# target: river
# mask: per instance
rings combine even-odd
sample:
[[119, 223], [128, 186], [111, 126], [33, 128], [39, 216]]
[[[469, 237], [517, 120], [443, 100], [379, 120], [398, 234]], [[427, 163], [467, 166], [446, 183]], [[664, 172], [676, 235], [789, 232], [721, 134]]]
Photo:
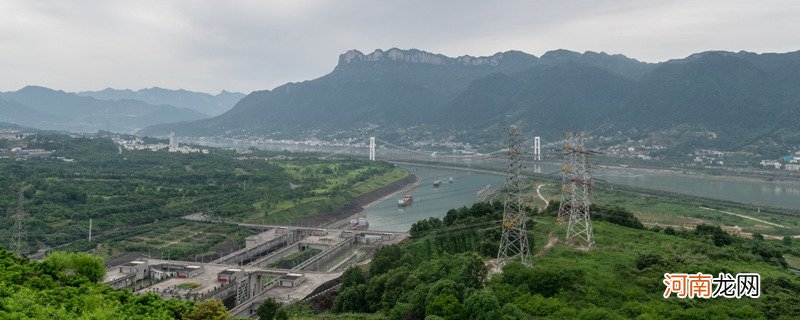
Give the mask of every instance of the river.
[[[412, 206], [398, 207], [398, 200], [404, 195], [400, 194], [380, 201], [366, 208], [365, 212], [370, 225], [370, 229], [392, 231], [407, 231], [414, 222], [431, 217], [443, 217], [449, 209], [473, 204], [476, 200], [476, 193], [487, 185], [491, 185], [493, 189], [501, 187], [505, 182], [505, 176], [495, 174], [456, 169], [428, 166], [402, 164], [401, 167], [421, 177], [421, 186], [412, 191], [414, 199]], [[443, 183], [437, 188], [433, 188], [433, 181], [440, 178]], [[449, 177], [453, 177], [453, 183], [448, 183]]]
[[[489, 183], [494, 188], [501, 187], [505, 181], [505, 176], [476, 170], [466, 170], [424, 165], [400, 164], [399, 166], [422, 177], [422, 186], [413, 192], [415, 201], [412, 206], [401, 208], [397, 207], [397, 201], [402, 195], [383, 200], [365, 210], [372, 230], [405, 231], [416, 221], [433, 216], [442, 218], [447, 210], [475, 203], [475, 194]], [[742, 179], [670, 172], [655, 172], [635, 169], [615, 168], [599, 168], [595, 170], [594, 177], [609, 182], [629, 186], [687, 194], [697, 196], [763, 206], [779, 207], [800, 210], [800, 184]], [[559, 165], [552, 163], [540, 163], [528, 169], [540, 173], [556, 173], [560, 169]], [[500, 169], [503, 162], [473, 161], [472, 164]], [[432, 184], [434, 179], [443, 179], [443, 184], [438, 188], [433, 188]], [[454, 184], [447, 183], [447, 179], [454, 176]]]
[[[628, 186], [687, 194], [697, 196], [762, 206], [776, 207], [800, 210], [800, 182], [773, 182], [757, 179], [739, 178], [727, 176], [722, 177], [674, 172], [663, 172], [621, 168], [599, 168], [594, 171], [594, 177], [609, 182]], [[418, 165], [399, 164], [404, 168], [421, 176], [423, 185], [414, 192], [414, 205], [402, 209], [397, 207], [397, 201], [400, 195], [383, 200], [366, 209], [371, 229], [407, 231], [413, 222], [432, 216], [443, 217], [447, 210], [471, 204], [475, 201], [475, 193], [488, 184], [495, 188], [502, 186], [505, 180], [503, 176], [486, 172], [468, 171], [440, 166], [435, 167]], [[250, 145], [239, 144], [233, 147], [246, 148], [252, 146], [267, 150], [277, 150], [329, 152], [335, 151], [345, 153], [366, 154], [357, 148], [344, 149], [340, 147], [326, 146], [322, 147], [299, 145], [264, 144]], [[506, 164], [501, 160], [479, 160], [460, 159], [447, 161], [463, 166], [488, 167], [498, 170], [503, 170]], [[561, 165], [546, 162], [535, 164], [529, 164], [529, 171], [541, 173], [558, 173]], [[434, 189], [431, 184], [436, 178], [444, 180], [440, 188]], [[212, 143], [204, 142], [213, 146], [233, 146], [225, 143]], [[450, 176], [454, 177], [454, 184], [446, 183]]]

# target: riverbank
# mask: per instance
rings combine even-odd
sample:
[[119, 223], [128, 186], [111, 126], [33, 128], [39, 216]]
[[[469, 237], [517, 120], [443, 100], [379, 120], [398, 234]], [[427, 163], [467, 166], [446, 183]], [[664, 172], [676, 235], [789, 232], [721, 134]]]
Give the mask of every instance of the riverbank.
[[[612, 165], [602, 164], [596, 164], [597, 168], [609, 170], [625, 170], [659, 174], [664, 174], [681, 175], [723, 181], [747, 181], [751, 182], [796, 185], [800, 185], [800, 178], [792, 175], [770, 175], [748, 174], [737, 172], [727, 171], [723, 172], [717, 171], [700, 170], [688, 168], [679, 168], [671, 167], [667, 168], [661, 167], [631, 166]], [[550, 162], [552, 165], [557, 163]]]
[[310, 225], [330, 228], [333, 227], [340, 227], [349, 223], [352, 218], [357, 216], [368, 206], [380, 201], [401, 191], [406, 187], [417, 182], [420, 178], [410, 172], [406, 177], [396, 181], [377, 189], [353, 198], [347, 205], [338, 209], [328, 212], [322, 213], [309, 217], [296, 223], [300, 225]]
[[[720, 207], [739, 207], [745, 209], [753, 209], [758, 206], [761, 212], [782, 215], [797, 216], [797, 210], [793, 208], [766, 205], [762, 203], [756, 204], [739, 201], [734, 201], [695, 194], [677, 192], [644, 187], [634, 186], [616, 182], [604, 181], [596, 181], [597, 186], [620, 190], [624, 190], [639, 194], [647, 194], [675, 198], [690, 198], [707, 203], [716, 203]], [[427, 162], [392, 162], [396, 164], [404, 164], [434, 168], [444, 168], [500, 175], [505, 175], [504, 171], [494, 169], [489, 165], [480, 165], [440, 162], [433, 163]], [[702, 180], [712, 179], [718, 181], [740, 181], [744, 180], [731, 177], [688, 175], [678, 171], [665, 169], [650, 169], [617, 167], [612, 170], [618, 171], [633, 171], [637, 170], [662, 176], [686, 176]], [[557, 182], [561, 180], [560, 172], [550, 173], [536, 173], [528, 171], [524, 175], [529, 178], [546, 180]], [[560, 169], [560, 164], [549, 162], [541, 162], [541, 164], [550, 166], [557, 165]], [[757, 182], [770, 183], [776, 183], [771, 181], [762, 180]], [[595, 176], [602, 175], [599, 171]]]

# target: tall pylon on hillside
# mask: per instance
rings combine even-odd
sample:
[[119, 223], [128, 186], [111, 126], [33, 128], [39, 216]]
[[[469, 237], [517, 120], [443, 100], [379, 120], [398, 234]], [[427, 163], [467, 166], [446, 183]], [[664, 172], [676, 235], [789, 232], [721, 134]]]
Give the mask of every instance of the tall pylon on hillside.
[[586, 248], [592, 248], [594, 241], [590, 209], [592, 200], [591, 195], [593, 184], [591, 173], [591, 164], [590, 157], [595, 153], [585, 148], [585, 134], [581, 132], [568, 134], [570, 143], [565, 143], [565, 148], [564, 183], [564, 191], [561, 198], [566, 200], [560, 204], [559, 216], [563, 217], [566, 212], [569, 219], [566, 242]]
[[520, 141], [520, 129], [516, 126], [512, 126], [506, 130], [509, 136], [507, 178], [505, 187], [507, 194], [504, 203], [504, 213], [502, 223], [502, 235], [497, 260], [497, 266], [501, 267], [507, 262], [516, 260], [527, 266], [531, 266], [530, 247], [528, 238], [527, 223], [528, 218], [524, 210], [524, 193], [526, 188], [523, 175], [522, 152]]
[[25, 221], [28, 215], [23, 206], [25, 201], [24, 194], [24, 190], [28, 187], [21, 187], [18, 193], [17, 211], [14, 217], [15, 223], [12, 232], [11, 250], [19, 256], [23, 256], [28, 253], [27, 234], [25, 226]]
[[562, 175], [562, 190], [558, 213], [557, 217], [558, 221], [565, 221], [569, 219], [570, 206], [574, 203], [575, 195], [575, 170], [576, 155], [573, 147], [576, 142], [576, 138], [575, 133], [568, 131], [564, 133], [563, 152], [563, 164], [561, 169]]

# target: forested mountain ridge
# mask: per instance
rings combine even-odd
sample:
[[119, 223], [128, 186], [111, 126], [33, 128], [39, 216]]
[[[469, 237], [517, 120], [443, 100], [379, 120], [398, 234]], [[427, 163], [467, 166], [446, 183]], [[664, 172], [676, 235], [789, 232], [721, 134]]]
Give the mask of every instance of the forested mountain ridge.
[[384, 136], [401, 132], [407, 135], [449, 135], [454, 133], [467, 142], [489, 141], [502, 138], [502, 127], [515, 123], [550, 138], [560, 136], [562, 130], [588, 130], [597, 133], [618, 132], [655, 133], [677, 127], [700, 132], [712, 132], [714, 138], [706, 144], [728, 148], [739, 148], [766, 140], [781, 143], [800, 142], [800, 136], [794, 135], [800, 128], [796, 119], [800, 112], [800, 52], [775, 54], [711, 51], [658, 63], [646, 63], [620, 55], [591, 52], [580, 53], [564, 50], [550, 51], [539, 57], [516, 51], [508, 51], [485, 57], [464, 56], [452, 58], [419, 50], [377, 50], [367, 55], [353, 49], [342, 55], [332, 72], [317, 79], [280, 86], [272, 90], [251, 93], [228, 112], [216, 117], [187, 123], [160, 125], [144, 129], [140, 133], [158, 135], [174, 131], [186, 136], [251, 135], [283, 137], [352, 135], [365, 130]]

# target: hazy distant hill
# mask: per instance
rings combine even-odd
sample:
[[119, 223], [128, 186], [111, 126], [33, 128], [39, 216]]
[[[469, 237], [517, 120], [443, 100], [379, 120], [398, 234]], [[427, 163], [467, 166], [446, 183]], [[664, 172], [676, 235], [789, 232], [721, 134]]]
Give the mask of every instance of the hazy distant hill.
[[139, 100], [149, 104], [160, 105], [170, 105], [185, 108], [193, 109], [205, 114], [212, 116], [218, 115], [228, 110], [246, 95], [242, 93], [223, 91], [217, 95], [213, 95], [206, 93], [189, 91], [181, 89], [175, 90], [154, 87], [133, 91], [128, 89], [122, 90], [109, 88], [99, 91], [90, 91], [78, 92], [77, 95], [92, 97], [105, 100], [119, 100], [124, 99]]
[[23, 105], [18, 102], [0, 99], [0, 120], [4, 123], [8, 123], [43, 129], [55, 129], [61, 123], [68, 121], [68, 119], [39, 111]]
[[517, 51], [510, 51], [487, 57], [449, 57], [417, 50], [390, 49], [366, 55], [354, 50], [341, 55], [337, 66], [331, 73], [314, 80], [287, 84], [268, 91], [256, 91], [244, 98], [231, 110], [218, 116], [188, 123], [153, 126], [140, 131], [145, 134], [165, 134], [173, 129], [183, 135], [198, 136], [252, 134], [291, 137], [303, 134], [322, 138], [344, 132], [357, 136], [359, 130], [372, 130], [384, 135], [409, 136], [430, 136], [456, 134], [461, 138], [478, 142], [501, 138], [502, 127], [513, 123], [547, 137], [559, 136], [562, 130], [593, 130], [607, 132], [655, 133], [677, 127], [700, 132], [710, 132], [709, 144], [732, 148], [763, 141], [785, 143], [800, 142], [800, 56], [800, 52], [773, 54], [706, 52], [657, 64], [641, 62], [624, 56], [590, 52], [580, 53], [563, 50], [549, 51], [540, 58]]
[[66, 130], [84, 132], [93, 132], [107, 129], [118, 132], [131, 133], [149, 125], [172, 122], [196, 120], [207, 117], [203, 114], [190, 109], [166, 105], [152, 105], [136, 100], [102, 100], [54, 90], [42, 87], [29, 86], [14, 92], [0, 93], [0, 113], [3, 117], [2, 121], [15, 123], [25, 126], [46, 129]]

